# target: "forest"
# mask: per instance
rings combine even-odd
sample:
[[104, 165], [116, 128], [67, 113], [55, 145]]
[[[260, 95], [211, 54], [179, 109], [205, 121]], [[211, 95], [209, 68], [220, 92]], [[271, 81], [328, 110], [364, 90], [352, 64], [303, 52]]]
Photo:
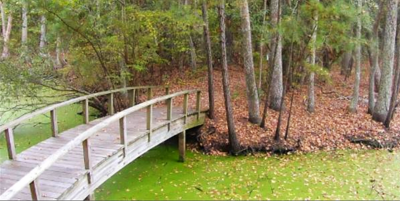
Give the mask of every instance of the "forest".
[[[199, 118], [201, 109], [207, 112], [203, 127], [186, 134], [188, 158], [183, 170], [194, 167], [204, 175], [209, 174], [206, 159], [218, 164], [228, 179], [223, 186], [208, 188], [209, 183], [194, 184], [188, 194], [174, 193], [171, 186], [158, 189], [154, 196], [140, 195], [149, 190], [143, 186], [114, 187], [124, 179], [117, 176], [96, 191], [101, 199], [355, 199], [400, 199], [398, 172], [395, 181], [381, 180], [399, 170], [400, 120], [399, 106], [400, 78], [400, 21], [398, 0], [78, 0], [0, 0], [1, 24], [0, 47], [0, 126], [47, 106], [78, 97], [107, 91], [139, 86], [157, 86], [168, 87], [167, 94], [188, 90], [198, 90], [198, 100], [193, 96], [178, 97], [165, 104], [176, 107], [184, 105], [187, 117], [187, 105], [195, 102]], [[298, 163], [317, 169], [324, 160], [345, 168], [354, 180], [347, 184], [351, 190], [331, 190], [342, 186], [329, 186], [324, 189], [312, 189], [318, 194], [294, 192], [286, 195], [280, 187], [273, 186], [277, 180], [284, 188], [295, 188], [296, 184], [286, 186], [281, 183], [291, 176], [274, 177], [250, 173], [249, 183], [255, 182], [253, 190], [239, 186], [236, 193], [232, 183], [243, 183], [230, 175], [232, 171], [224, 168], [238, 162], [250, 170], [254, 165], [260, 168], [272, 163], [280, 175], [283, 171], [296, 172]], [[122, 113], [134, 103], [146, 103], [146, 98], [163, 97], [164, 90], [138, 91], [133, 95], [126, 92], [86, 100], [91, 113], [90, 118], [105, 118], [109, 115]], [[132, 168], [145, 178], [146, 165], [162, 166], [169, 162], [162, 159], [158, 165], [152, 159], [169, 150], [168, 146], [155, 150], [132, 164]], [[89, 118], [89, 111], [65, 109], [66, 121], [59, 116], [58, 124], [75, 125], [76, 119]], [[362, 161], [360, 174], [355, 175], [354, 171], [335, 157], [350, 161], [355, 158]], [[19, 152], [46, 138], [41, 136], [27, 142], [15, 143]], [[15, 128], [15, 139], [29, 138], [29, 129], [20, 126]], [[0, 155], [5, 158], [8, 130], [0, 136]], [[32, 130], [51, 125], [54, 133], [54, 122], [40, 122], [31, 123]], [[337, 173], [341, 171], [339, 167], [327, 167], [323, 167]], [[381, 164], [369, 170], [367, 162]], [[336, 175], [337, 180], [345, 180], [348, 176]], [[121, 188], [120, 196], [109, 194]], [[334, 175], [324, 172], [324, 178]], [[151, 124], [146, 125], [151, 135]], [[131, 187], [139, 192], [129, 192]], [[189, 183], [192, 176], [186, 175]], [[123, 169], [129, 176], [131, 171]], [[268, 162], [263, 163], [264, 156]]]

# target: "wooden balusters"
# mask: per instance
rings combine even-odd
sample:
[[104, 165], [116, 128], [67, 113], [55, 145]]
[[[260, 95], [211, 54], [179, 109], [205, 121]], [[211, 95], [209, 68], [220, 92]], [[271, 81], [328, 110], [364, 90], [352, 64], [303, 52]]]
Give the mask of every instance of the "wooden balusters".
[[148, 100], [151, 100], [153, 96], [153, 93], [152, 88], [148, 88], [147, 93]]
[[201, 91], [197, 91], [196, 96], [196, 106], [197, 116], [197, 120], [201, 119], [200, 118], [201, 108]]
[[189, 94], [187, 93], [185, 94], [184, 95], [184, 96], [183, 108], [184, 120], [185, 125], [187, 121], [188, 109], [188, 96]]
[[170, 131], [171, 127], [172, 116], [173, 112], [172, 114], [173, 108], [173, 100], [174, 99], [170, 98], [168, 99], [167, 100], [167, 113], [168, 127], [168, 131]]
[[56, 136], [58, 133], [58, 125], [57, 118], [56, 109], [52, 110], [50, 112], [51, 121], [52, 137], [56, 137]]
[[136, 104], [135, 100], [136, 94], [136, 89], [133, 89], [128, 91], [129, 107], [131, 107], [135, 105]]
[[127, 154], [127, 131], [126, 120], [126, 116], [125, 116], [119, 120], [120, 132], [120, 142], [124, 147], [124, 152], [123, 150], [124, 156], [125, 158]]
[[40, 199], [40, 195], [38, 182], [37, 180], [33, 180], [29, 185], [31, 194], [32, 200], [38, 200]]
[[148, 142], [150, 142], [150, 138], [153, 131], [152, 132], [152, 127], [153, 115], [152, 117], [153, 113], [152, 115], [153, 111], [153, 105], [149, 105], [147, 108], [147, 116], [146, 127], [149, 132], [148, 135]]
[[115, 94], [111, 93], [108, 95], [108, 115], [113, 115], [114, 113], [114, 95]]
[[10, 160], [11, 158], [11, 160], [16, 158], [16, 153], [14, 139], [13, 128], [7, 128], [9, 129], [5, 130], [5, 135], [7, 146], [8, 154]]
[[83, 150], [84, 162], [84, 166], [87, 171], [88, 169], [88, 183], [91, 184], [92, 182], [91, 168], [90, 151], [90, 147], [88, 139], [87, 139], [82, 142]]
[[82, 102], [83, 118], [83, 122], [84, 124], [88, 124], [90, 122], [89, 115], [89, 101], [90, 100], [86, 99]]

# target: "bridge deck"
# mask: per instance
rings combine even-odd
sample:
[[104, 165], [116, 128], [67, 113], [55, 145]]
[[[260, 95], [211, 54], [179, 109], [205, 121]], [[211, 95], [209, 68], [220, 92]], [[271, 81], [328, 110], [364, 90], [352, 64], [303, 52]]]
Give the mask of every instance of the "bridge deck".
[[[75, 148], [70, 152], [64, 156], [54, 165], [40, 176], [38, 182], [41, 197], [39, 199], [83, 198], [78, 196], [81, 187], [88, 189], [85, 191], [93, 191], [87, 182], [88, 172], [84, 167], [83, 145]], [[88, 124], [81, 125], [61, 133], [57, 137], [48, 139], [18, 154], [16, 159], [5, 161], [0, 167], [0, 195], [46, 158], [84, 131], [96, 125], [109, 117], [105, 117], [93, 121]], [[119, 166], [116, 170], [108, 171], [107, 168], [115, 167], [117, 164], [109, 161], [110, 157], [121, 158], [123, 147], [120, 141], [120, 133], [118, 121], [101, 131], [89, 138], [91, 154], [91, 164], [93, 179], [91, 183], [95, 183], [97, 188], [103, 181], [96, 180], [105, 180], [102, 172], [108, 172], [106, 177], [109, 177], [125, 165]], [[149, 144], [146, 126], [146, 110], [142, 109], [127, 116], [128, 145], [141, 146], [133, 144], [137, 141], [142, 138], [147, 140], [140, 142]], [[153, 114], [153, 128], [168, 123], [166, 116], [167, 111], [166, 106], [154, 107]], [[13, 198], [15, 199], [28, 200], [32, 199], [29, 186], [27, 186]], [[139, 156], [144, 152], [162, 142], [163, 140], [156, 140], [152, 146], [148, 145], [129, 159], [130, 161]], [[168, 128], [157, 134], [156, 132], [151, 135], [169, 135], [164, 140], [175, 135], [183, 130], [175, 129], [172, 134]], [[174, 108], [173, 113], [173, 118], [177, 119], [183, 116], [182, 109]], [[117, 163], [129, 162], [121, 159]], [[199, 120], [192, 117], [191, 122]], [[72, 194], [76, 194], [75, 198]]]

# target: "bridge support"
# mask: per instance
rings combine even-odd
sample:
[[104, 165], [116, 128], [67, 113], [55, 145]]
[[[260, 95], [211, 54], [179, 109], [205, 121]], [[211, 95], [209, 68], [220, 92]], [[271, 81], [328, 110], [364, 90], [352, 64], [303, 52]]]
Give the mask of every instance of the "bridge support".
[[186, 130], [185, 130], [180, 134], [179, 135], [179, 160], [180, 162], [184, 162], [185, 161], [186, 143]]

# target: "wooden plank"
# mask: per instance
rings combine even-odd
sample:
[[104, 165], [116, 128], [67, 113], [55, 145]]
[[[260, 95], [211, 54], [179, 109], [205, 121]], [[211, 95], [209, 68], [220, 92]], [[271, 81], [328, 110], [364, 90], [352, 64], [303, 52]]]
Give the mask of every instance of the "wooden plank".
[[83, 122], [84, 124], [88, 124], [90, 122], [89, 115], [89, 101], [88, 99], [84, 99], [86, 100], [82, 101], [82, 105], [83, 117]]
[[37, 183], [39, 182], [37, 180], [33, 180], [30, 184], [29, 187], [30, 185], [31, 197], [32, 195], [32, 200], [39, 200], [41, 198], [39, 188]]
[[51, 121], [52, 137], [56, 137], [58, 133], [58, 125], [57, 116], [56, 109], [52, 110], [50, 112]]
[[6, 140], [7, 148], [9, 159], [13, 160], [14, 159], [16, 158], [16, 153], [14, 139], [13, 128], [7, 128], [9, 129], [5, 130], [5, 136]]

